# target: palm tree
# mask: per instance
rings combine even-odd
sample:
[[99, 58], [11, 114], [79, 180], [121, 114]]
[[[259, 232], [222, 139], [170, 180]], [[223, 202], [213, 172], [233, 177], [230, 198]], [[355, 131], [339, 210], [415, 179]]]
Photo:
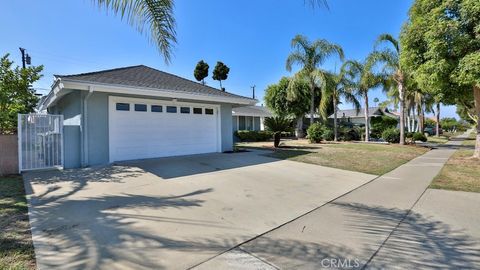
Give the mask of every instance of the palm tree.
[[334, 141], [338, 141], [337, 120], [337, 110], [338, 112], [337, 104], [339, 100], [343, 97], [345, 101], [353, 104], [355, 109], [359, 112], [361, 106], [353, 91], [353, 86], [352, 82], [348, 80], [345, 68], [347, 66], [344, 64], [338, 74], [333, 74], [331, 73], [327, 74], [327, 84], [322, 93], [322, 97], [319, 110], [321, 115], [325, 120], [328, 116], [327, 113], [329, 104], [331, 99], [333, 101], [334, 129]]
[[368, 91], [372, 88], [374, 88], [385, 84], [385, 80], [381, 74], [375, 74], [372, 69], [373, 69], [373, 61], [371, 60], [371, 56], [368, 56], [364, 64], [358, 61], [352, 60], [346, 61], [344, 65], [347, 72], [347, 75], [352, 83], [352, 87], [356, 92], [356, 94], [364, 99], [364, 106], [365, 128], [365, 141], [369, 141], [369, 135], [370, 131], [369, 122], [369, 108]]
[[294, 50], [288, 57], [286, 63], [286, 70], [291, 71], [294, 64], [300, 65], [301, 69], [293, 78], [293, 81], [300, 80], [305, 80], [308, 82], [310, 89], [310, 124], [314, 123], [315, 105], [315, 90], [316, 86], [320, 85], [324, 86], [326, 82], [326, 72], [320, 69], [320, 67], [326, 60], [328, 58], [333, 55], [338, 55], [343, 60], [344, 56], [342, 48], [339, 45], [333, 44], [324, 39], [320, 39], [313, 42], [308, 41], [306, 37], [301, 35], [297, 35], [292, 40], [291, 45]]
[[173, 46], [176, 42], [176, 25], [174, 15], [173, 17], [174, 0], [163, 0], [159, 1], [153, 0], [93, 0], [100, 7], [110, 11], [124, 19], [132, 26], [136, 28], [140, 33], [145, 34], [151, 42], [155, 43], [160, 52], [163, 56], [166, 63], [170, 63], [171, 59], [171, 51]]
[[285, 117], [281, 116], [275, 116], [273, 117], [269, 117], [265, 118], [264, 124], [267, 130], [272, 132], [274, 137], [274, 147], [276, 148], [280, 145], [281, 132], [288, 131], [290, 128], [291, 124], [291, 120]]
[[388, 73], [391, 79], [397, 84], [399, 104], [400, 124], [400, 144], [405, 144], [405, 77], [405, 73], [402, 69], [400, 62], [400, 45], [398, 41], [394, 37], [389, 34], [383, 34], [378, 37], [374, 47], [382, 43], [390, 44], [393, 48], [393, 50], [389, 48], [384, 48], [380, 51], [375, 50], [371, 55], [372, 59], [376, 62], [383, 63], [383, 68], [384, 72]]

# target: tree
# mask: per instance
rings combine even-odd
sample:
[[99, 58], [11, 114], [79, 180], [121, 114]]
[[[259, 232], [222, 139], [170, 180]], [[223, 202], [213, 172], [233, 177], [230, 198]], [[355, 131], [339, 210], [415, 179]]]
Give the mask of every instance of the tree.
[[[308, 84], [305, 82], [291, 82], [291, 79], [283, 76], [277, 84], [269, 85], [266, 90], [264, 98], [266, 106], [276, 114], [289, 118], [291, 117], [296, 119], [296, 135], [298, 139], [304, 137], [303, 126], [303, 119], [309, 108], [310, 94]], [[288, 88], [290, 83], [296, 83], [292, 86], [296, 95], [294, 96], [288, 94]]]
[[[480, 57], [480, 36], [479, 32], [480, 26], [480, 2], [476, 0], [416, 0], [409, 12], [409, 19], [403, 28], [401, 36], [402, 44], [402, 64], [412, 71], [414, 79], [424, 89], [441, 98], [441, 102], [445, 104], [458, 104], [465, 105], [472, 101], [472, 96], [475, 106], [475, 114], [480, 117]], [[473, 157], [480, 158], [480, 124], [477, 124], [476, 144]]]
[[40, 79], [42, 75], [39, 73], [43, 70], [43, 66], [22, 68], [18, 67], [13, 68], [13, 61], [9, 61], [9, 53], [0, 58], [0, 134], [11, 134], [16, 132], [17, 122], [17, 113], [28, 113], [33, 112], [38, 102], [38, 98], [35, 94], [35, 92], [31, 87], [32, 83]]
[[218, 61], [214, 69], [212, 78], [215, 80], [218, 80], [220, 84], [220, 88], [223, 92], [224, 90], [224, 89], [221, 82], [222, 80], [226, 80], [228, 78], [228, 74], [230, 70], [230, 68], [228, 67], [223, 63], [219, 61]]
[[398, 91], [399, 112], [400, 116], [399, 118], [400, 130], [400, 139], [399, 143], [403, 145], [405, 142], [405, 86], [406, 75], [401, 65], [400, 58], [400, 54], [401, 54], [399, 41], [392, 36], [388, 34], [381, 34], [377, 39], [375, 43], [375, 47], [382, 43], [386, 43], [393, 47], [393, 50], [387, 47], [386, 47], [381, 50], [376, 50], [371, 54], [371, 58], [374, 62], [383, 64], [383, 71], [389, 75], [391, 80], [396, 83], [396, 87]]
[[379, 101], [379, 100], [376, 96], [373, 101], [374, 101], [375, 105], [375, 107], [376, 107]]
[[176, 26], [175, 19], [173, 15], [174, 4], [174, 0], [164, 0], [160, 1], [150, 0], [93, 0], [97, 5], [102, 8], [113, 11], [113, 14], [120, 15], [121, 19], [125, 19], [130, 25], [138, 30], [141, 34], [145, 34], [149, 40], [155, 44], [160, 52], [163, 56], [166, 63], [171, 63], [172, 47], [177, 42], [176, 37]]
[[[325, 86], [326, 80], [326, 71], [320, 69], [321, 65], [332, 55], [338, 55], [342, 61], [344, 57], [343, 50], [339, 45], [328, 42], [327, 40], [321, 39], [311, 42], [304, 36], [298, 35], [292, 39], [291, 45], [294, 50], [288, 57], [286, 63], [286, 70], [291, 71], [294, 64], [300, 65], [301, 69], [293, 78], [293, 81], [301, 81], [305, 80], [308, 82], [310, 90], [310, 124], [314, 123], [315, 105], [315, 90], [318, 85]], [[289, 92], [293, 92], [292, 88]]]
[[345, 62], [344, 67], [346, 71], [347, 77], [351, 82], [352, 86], [351, 87], [356, 93], [356, 95], [362, 97], [364, 101], [365, 132], [365, 141], [369, 141], [370, 132], [369, 117], [369, 106], [368, 93], [370, 89], [383, 85], [385, 81], [384, 77], [380, 74], [375, 74], [373, 71], [373, 67], [374, 59], [369, 55], [364, 63], [358, 62], [360, 61], [350, 60]]
[[283, 116], [276, 116], [272, 117], [267, 117], [264, 122], [265, 126], [267, 130], [272, 132], [274, 137], [274, 147], [276, 148], [279, 146], [281, 137], [281, 132], [284, 132], [289, 130], [291, 125], [291, 121], [287, 118]]
[[204, 79], [209, 76], [208, 75], [209, 65], [205, 62], [202, 60], [197, 63], [197, 64], [194, 71], [194, 76], [197, 81], [201, 81], [204, 86], [205, 84], [205, 83]]
[[338, 74], [333, 74], [331, 73], [327, 74], [327, 83], [324, 89], [321, 101], [319, 110], [322, 117], [326, 119], [328, 116], [328, 107], [333, 105], [333, 111], [334, 119], [333, 123], [334, 127], [334, 141], [338, 141], [337, 118], [337, 105], [342, 96], [345, 100], [345, 101], [353, 104], [355, 109], [359, 112], [361, 106], [353, 91], [353, 83], [347, 78], [347, 74], [346, 69], [347, 65], [344, 64]]

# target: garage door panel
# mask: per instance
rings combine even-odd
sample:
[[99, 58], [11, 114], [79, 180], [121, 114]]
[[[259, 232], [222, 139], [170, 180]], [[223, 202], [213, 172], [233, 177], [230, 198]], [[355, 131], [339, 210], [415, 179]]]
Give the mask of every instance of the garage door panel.
[[[219, 151], [220, 140], [218, 115], [216, 111], [213, 115], [202, 114], [193, 114], [193, 107], [216, 108], [215, 106], [204, 104], [185, 105], [187, 104], [176, 105], [167, 103], [161, 104], [157, 101], [140, 100], [121, 98], [113, 98], [109, 101], [110, 113], [110, 121], [109, 125], [110, 133], [110, 160], [114, 161], [184, 155], [215, 152]], [[117, 111], [115, 108], [115, 102], [130, 103], [130, 111]], [[134, 103], [141, 104], [147, 104], [147, 112], [140, 112], [134, 111]], [[163, 112], [150, 112], [151, 104], [158, 105], [163, 105]], [[166, 106], [178, 106], [177, 113], [166, 113]], [[180, 113], [180, 106], [190, 107], [190, 114], [184, 114]]]

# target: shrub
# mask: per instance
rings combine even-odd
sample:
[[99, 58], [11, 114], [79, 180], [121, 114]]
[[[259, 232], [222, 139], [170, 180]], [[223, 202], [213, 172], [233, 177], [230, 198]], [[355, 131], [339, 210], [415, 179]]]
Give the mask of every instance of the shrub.
[[237, 136], [240, 140], [241, 141], [253, 142], [262, 141], [267, 141], [272, 137], [272, 133], [267, 131], [257, 131], [241, 130], [237, 130], [239, 131], [235, 131], [235, 136]]
[[311, 143], [317, 143], [321, 142], [324, 129], [322, 125], [319, 123], [313, 123], [313, 124], [309, 126], [307, 130], [307, 134], [308, 138]]
[[400, 139], [400, 131], [397, 129], [393, 128], [389, 128], [382, 132], [382, 137], [386, 142], [393, 143], [399, 143]]
[[397, 126], [398, 122], [395, 118], [387, 116], [382, 116], [380, 117], [372, 117], [370, 121], [371, 128], [371, 132], [370, 136], [373, 138], [379, 138], [385, 130], [390, 128], [394, 128]]
[[291, 130], [291, 126], [292, 122], [291, 120], [282, 116], [275, 116], [273, 117], [267, 117], [264, 122], [265, 126], [269, 132], [270, 131], [273, 135], [274, 139], [274, 147], [276, 148], [279, 146], [281, 137], [281, 133], [284, 132]]
[[324, 128], [322, 136], [322, 139], [326, 141], [333, 141], [334, 139], [334, 131], [330, 129], [326, 128]]
[[420, 141], [425, 142], [427, 141], [427, 137], [422, 133], [418, 132], [416, 132], [412, 134], [412, 140], [415, 141]]
[[341, 127], [339, 130], [339, 140], [346, 141], [350, 141], [355, 140], [357, 141], [361, 139], [361, 129], [363, 128], [357, 127]]

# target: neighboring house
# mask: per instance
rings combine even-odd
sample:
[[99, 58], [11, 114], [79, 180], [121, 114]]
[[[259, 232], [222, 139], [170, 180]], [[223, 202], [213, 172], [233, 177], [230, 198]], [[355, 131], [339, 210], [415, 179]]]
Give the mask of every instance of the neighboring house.
[[232, 112], [233, 131], [242, 130], [249, 130], [260, 131], [265, 129], [264, 124], [264, 118], [274, 116], [266, 107], [262, 106], [248, 106], [244, 107], [238, 107], [233, 109]]
[[[337, 110], [337, 121], [341, 123], [350, 123], [353, 125], [365, 125], [364, 107], [358, 111], [354, 109], [344, 110]], [[399, 119], [399, 117], [395, 112], [391, 112], [386, 108], [376, 107], [372, 107], [368, 109], [369, 113], [369, 118], [381, 116], [387, 116]], [[328, 117], [333, 120], [334, 117], [333, 114]]]
[[231, 151], [233, 147], [232, 122], [232, 108], [254, 105], [257, 100], [229, 93], [145, 66], [140, 65], [95, 72], [72, 75], [55, 75], [55, 81], [51, 91], [41, 104], [39, 109], [54, 114], [64, 115], [64, 167], [69, 168], [105, 164], [117, 161], [205, 153]]

